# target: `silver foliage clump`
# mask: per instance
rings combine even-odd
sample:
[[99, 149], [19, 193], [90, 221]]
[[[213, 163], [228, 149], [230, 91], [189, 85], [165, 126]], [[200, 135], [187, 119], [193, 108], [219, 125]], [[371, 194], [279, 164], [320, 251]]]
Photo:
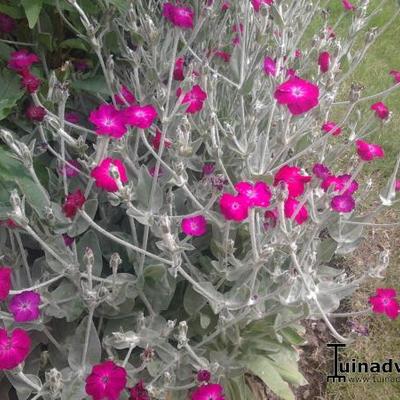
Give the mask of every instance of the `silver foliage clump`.
[[[271, 389], [284, 399], [294, 399], [290, 386], [306, 383], [297, 368], [297, 346], [303, 343], [301, 321], [307, 318], [323, 319], [337, 340], [349, 343], [353, 337], [344, 337], [330, 322], [342, 299], [349, 297], [367, 277], [383, 278], [390, 253], [384, 248], [359, 277], [328, 263], [334, 255], [349, 254], [357, 248], [377, 212], [396, 202], [394, 187], [399, 161], [380, 199], [381, 205], [369, 213], [360, 212], [360, 204], [378, 190], [367, 182], [358, 190], [356, 211], [348, 214], [333, 213], [329, 207], [330, 192], [324, 193], [313, 179], [301, 200], [309, 209], [309, 220], [301, 226], [283, 216], [284, 188], [271, 186], [275, 172], [287, 164], [299, 166], [310, 173], [313, 164], [320, 161], [342, 174], [357, 171], [358, 159], [354, 157], [354, 141], [381, 128], [381, 122], [369, 116], [366, 106], [372, 99], [384, 99], [398, 84], [378, 94], [364, 96], [358, 84], [347, 84], [369, 48], [398, 16], [398, 9], [384, 27], [369, 28], [369, 19], [380, 10], [370, 8], [367, 0], [360, 1], [355, 11], [340, 18], [351, 20], [347, 33], [332, 37], [328, 9], [319, 1], [278, 0], [255, 13], [250, 1], [232, 1], [229, 11], [221, 12], [223, 1], [187, 1], [196, 14], [194, 30], [178, 30], [162, 19], [160, 1], [101, 1], [99, 11], [88, 11], [75, 0], [56, 7], [74, 34], [90, 52], [95, 67], [87, 76], [73, 71], [69, 61], [64, 67], [69, 73], [63, 82], [58, 72], [50, 72], [48, 97], [32, 93], [33, 102], [46, 108], [46, 118], [28, 135], [6, 127], [1, 129], [1, 137], [8, 147], [10, 160], [22, 163], [27, 173], [0, 212], [3, 219], [10, 218], [18, 227], [1, 226], [2, 263], [13, 266], [16, 274], [12, 295], [29, 288], [40, 292], [42, 299], [41, 319], [22, 326], [35, 337], [34, 348], [24, 365], [0, 378], [15, 387], [19, 398], [78, 400], [86, 398], [84, 387], [92, 366], [108, 358], [127, 368], [129, 388], [143, 379], [152, 399], [185, 399], [196, 384], [196, 371], [207, 370], [224, 386], [227, 399], [252, 399], [243, 377], [246, 370], [260, 376]], [[133, 129], [118, 141], [96, 135], [89, 123], [75, 124], [65, 120], [66, 107], [86, 115], [100, 104], [113, 101], [123, 85], [131, 90], [140, 104], [153, 104], [159, 112], [159, 128], [163, 133], [159, 148], [154, 149], [148, 137], [157, 133], [154, 126], [148, 130]], [[233, 185], [238, 181], [267, 181], [273, 189], [272, 207], [280, 210], [276, 227], [266, 226], [263, 209], [252, 209], [248, 220], [238, 223], [224, 220], [217, 203], [222, 192], [234, 193]], [[276, 86], [286, 80], [286, 68], [296, 68], [297, 74], [319, 85], [320, 105], [311, 111], [295, 118], [273, 96]], [[111, 194], [95, 188], [89, 172], [106, 155], [121, 159], [127, 167], [130, 182]], [[202, 112], [187, 115], [176, 94], [178, 86], [185, 91], [198, 83], [208, 95]], [[183, 216], [204, 215], [208, 222], [208, 234], [197, 238], [184, 237], [180, 226]], [[87, 201], [74, 219], [67, 219], [61, 210], [65, 195], [79, 187], [83, 190]], [[334, 140], [320, 128], [331, 114], [340, 115], [339, 125], [350, 134]], [[83, 167], [75, 181], [54, 172], [75, 157]], [[52, 156], [45, 185], [37, 175], [35, 160], [46, 152]], [[320, 74], [316, 60], [321, 50], [332, 53], [332, 66], [327, 74]], [[173, 66], [178, 56], [185, 59], [185, 81], [173, 81]], [[266, 54], [276, 59], [277, 76], [265, 76], [262, 65]], [[224, 48], [232, 54], [228, 63], [209, 57], [210, 50]], [[239, 23], [244, 24], [239, 45], [231, 45], [236, 34], [231, 28]], [[18, 326], [5, 311], [0, 314], [4, 327]], [[208, 175], [202, 174], [204, 164], [215, 164]], [[63, 240], [63, 234], [74, 240], [70, 246]], [[120, 179], [117, 169], [110, 171], [114, 179]], [[297, 48], [302, 50], [301, 59], [295, 56]], [[166, 150], [166, 137], [173, 145]]]

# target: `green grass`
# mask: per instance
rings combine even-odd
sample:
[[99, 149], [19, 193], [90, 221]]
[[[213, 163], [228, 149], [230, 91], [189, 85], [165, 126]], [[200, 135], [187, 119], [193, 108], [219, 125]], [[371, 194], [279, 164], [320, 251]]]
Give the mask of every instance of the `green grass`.
[[[393, 78], [388, 74], [391, 69], [400, 70], [400, 18], [398, 18], [370, 49], [367, 56], [348, 82], [347, 87], [353, 82], [361, 83], [365, 88], [363, 95], [369, 95], [384, 90], [393, 84]], [[391, 229], [386, 232], [382, 230], [373, 233], [369, 231], [367, 239], [358, 251], [348, 259], [349, 267], [356, 273], [362, 271], [369, 263], [374, 262], [379, 251], [377, 243], [392, 250], [390, 264], [384, 279], [379, 281], [372, 280], [364, 285], [353, 297], [350, 301], [352, 310], [365, 310], [369, 295], [374, 292], [376, 287], [395, 287], [400, 293], [400, 283], [398, 279], [398, 270], [400, 261], [400, 230]], [[343, 353], [346, 360], [357, 359], [361, 361], [382, 361], [390, 357], [399, 361], [400, 337], [400, 320], [392, 321], [382, 316], [374, 316], [357, 320], [369, 324], [371, 334], [366, 338], [360, 338]], [[373, 175], [375, 184], [379, 186], [383, 184], [383, 179], [388, 177], [392, 172], [396, 158], [400, 152], [400, 88], [389, 96], [385, 101], [394, 115], [390, 122], [380, 127], [368, 140], [382, 145], [386, 154], [385, 160], [372, 163], [364, 172]], [[394, 400], [400, 399], [400, 382], [394, 383], [371, 383], [362, 383], [330, 384], [328, 388], [327, 399], [334, 400], [373, 400], [377, 399]], [[382, 13], [371, 21], [370, 26], [382, 27], [400, 5], [396, 0], [389, 0], [384, 4]], [[379, 222], [399, 222], [399, 208], [384, 213], [380, 218]], [[342, 11], [341, 1], [335, 0], [330, 2], [331, 18], [332, 24]], [[349, 18], [343, 20], [338, 30], [338, 36], [348, 28]], [[369, 113], [368, 109], [371, 103], [381, 99], [376, 99], [365, 105], [365, 116]], [[382, 3], [381, 1], [373, 0], [371, 6]]]

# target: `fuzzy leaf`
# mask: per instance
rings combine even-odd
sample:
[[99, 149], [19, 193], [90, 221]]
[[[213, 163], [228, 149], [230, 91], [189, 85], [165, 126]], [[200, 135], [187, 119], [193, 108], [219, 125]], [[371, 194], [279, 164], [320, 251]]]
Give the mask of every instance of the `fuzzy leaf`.
[[23, 92], [20, 86], [20, 79], [17, 74], [7, 69], [3, 69], [0, 73], [0, 120], [5, 118], [9, 115], [19, 99], [23, 96]]
[[95, 232], [91, 230], [87, 231], [78, 242], [77, 247], [78, 259], [82, 270], [85, 268], [83, 259], [85, 251], [87, 247], [92, 250], [94, 255], [94, 259], [93, 274], [100, 277], [103, 267], [102, 251], [100, 247], [99, 240]]

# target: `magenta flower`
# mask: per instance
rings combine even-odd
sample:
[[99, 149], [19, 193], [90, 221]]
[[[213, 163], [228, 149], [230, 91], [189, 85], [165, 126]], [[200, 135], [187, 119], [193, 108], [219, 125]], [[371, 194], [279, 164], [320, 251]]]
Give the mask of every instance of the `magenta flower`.
[[12, 269], [6, 266], [1, 266], [0, 269], [0, 301], [2, 301], [6, 299], [8, 295], [11, 288], [11, 279]]
[[319, 54], [318, 60], [318, 64], [322, 73], [325, 73], [329, 71], [330, 65], [330, 56], [329, 52], [325, 51]]
[[276, 227], [279, 215], [278, 209], [276, 208], [272, 210], [267, 210], [264, 214], [264, 221], [263, 225], [265, 230], [272, 229]]
[[284, 213], [286, 218], [292, 218], [294, 215], [294, 220], [300, 225], [304, 223], [308, 218], [308, 212], [305, 206], [303, 205], [302, 205], [297, 213], [296, 212], [298, 208], [301, 203], [294, 198], [290, 197], [285, 200], [284, 205]]
[[395, 191], [398, 192], [400, 191], [400, 181], [399, 179], [395, 181]]
[[[193, 114], [199, 112], [203, 108], [203, 104], [204, 102], [207, 98], [207, 94], [203, 91], [199, 85], [195, 85], [189, 92], [185, 93], [185, 94], [181, 103], [184, 104], [188, 104], [188, 106], [185, 113], [189, 113]], [[178, 91], [177, 90], [177, 95], [180, 96], [181, 94], [180, 87]]]
[[10, 33], [15, 29], [16, 25], [16, 24], [15, 20], [6, 14], [0, 12], [0, 32], [3, 33]]
[[312, 170], [313, 174], [320, 179], [326, 179], [330, 176], [330, 172], [329, 168], [325, 165], [323, 164], [317, 163], [313, 166]]
[[163, 16], [170, 22], [175, 26], [185, 29], [193, 29], [194, 25], [194, 14], [193, 10], [189, 7], [184, 7], [176, 6], [169, 2], [168, 2], [163, 5]]
[[78, 124], [80, 121], [80, 117], [78, 113], [74, 112], [69, 112], [65, 113], [65, 120], [69, 122], [74, 124]]
[[231, 220], [239, 222], [245, 220], [248, 216], [248, 207], [249, 209], [248, 201], [246, 198], [240, 195], [233, 195], [228, 193], [224, 193], [221, 197], [219, 203], [221, 212], [227, 220]]
[[376, 116], [381, 119], [387, 119], [389, 116], [389, 110], [387, 106], [382, 102], [378, 102], [371, 105], [370, 109], [374, 111]]
[[63, 167], [59, 168], [58, 169], [57, 171], [60, 176], [64, 176], [63, 175], [65, 169], [65, 173], [66, 177], [71, 178], [76, 176], [79, 174], [80, 166], [79, 162], [77, 160], [71, 159], [73, 160], [67, 160], [67, 162]]
[[272, 5], [271, 4], [273, 3], [273, 0], [251, 0], [252, 5], [255, 11], [258, 12], [259, 12], [262, 4]]
[[279, 169], [275, 176], [274, 182], [274, 186], [277, 186], [280, 182], [284, 182], [286, 184], [290, 197], [296, 197], [304, 193], [305, 184], [311, 181], [311, 176], [301, 174], [301, 169], [298, 167], [291, 167], [286, 165]]
[[150, 397], [147, 390], [146, 389], [143, 380], [140, 380], [134, 387], [130, 389], [130, 395], [129, 400], [150, 400]]
[[[0, 226], [5, 226], [10, 229], [13, 229], [18, 228], [18, 225], [10, 218], [7, 219], [2, 221], [0, 221]], [[0, 284], [1, 287], [1, 282]], [[1, 281], [1, 277], [0, 280]]]
[[370, 161], [376, 159], [385, 157], [384, 156], [384, 152], [381, 146], [380, 146], [376, 144], [369, 143], [360, 139], [355, 142], [356, 144], [357, 153], [363, 161]]
[[[330, 175], [324, 179], [321, 184], [321, 188], [326, 192], [331, 188], [335, 192], [342, 192], [347, 185], [348, 187], [344, 193], [352, 194], [357, 191], [359, 187], [358, 183], [354, 180], [352, 180], [352, 175], [348, 174], [338, 176]], [[352, 182], [349, 184], [350, 180]]]
[[263, 67], [263, 69], [266, 75], [271, 76], [276, 76], [277, 71], [276, 70], [276, 61], [270, 57], [269, 58], [268, 56], [264, 58]]
[[75, 239], [74, 238], [67, 235], [68, 234], [64, 234], [62, 235], [64, 242], [64, 243], [66, 246], [71, 247], [74, 242]]
[[44, 118], [46, 114], [46, 110], [42, 107], [40, 106], [36, 106], [32, 104], [27, 107], [27, 108], [25, 112], [26, 117], [32, 121], [36, 121], [39, 122], [43, 121]]
[[116, 109], [113, 105], [106, 104], [102, 104], [95, 110], [91, 111], [91, 112], [88, 120], [96, 126], [96, 134], [109, 136], [115, 138], [121, 138], [127, 131], [125, 118], [125, 114], [121, 111]]
[[213, 55], [220, 58], [221, 59], [226, 63], [228, 63], [229, 62], [231, 58], [231, 54], [228, 52], [220, 50], [216, 50], [212, 52]]
[[203, 176], [212, 175], [214, 173], [215, 169], [215, 164], [213, 163], [205, 163], [202, 168], [202, 172]]
[[33, 291], [25, 291], [21, 293], [14, 296], [11, 300], [8, 306], [9, 311], [13, 314], [14, 320], [17, 322], [26, 322], [33, 321], [38, 319], [40, 315], [40, 311], [39, 307], [41, 300], [40, 294]]
[[110, 174], [110, 168], [113, 164], [117, 169], [119, 173], [120, 181], [125, 184], [128, 180], [125, 167], [121, 160], [115, 159], [109, 157], [105, 159], [97, 166], [91, 171], [91, 177], [95, 179], [96, 186], [105, 190], [109, 192], [115, 192], [119, 189], [116, 181]]
[[130, 125], [140, 129], [145, 129], [149, 128], [157, 117], [157, 112], [154, 106], [150, 105], [144, 106], [131, 106], [125, 109], [124, 112], [126, 122]]
[[389, 74], [393, 77], [395, 83], [400, 83], [400, 71], [392, 70], [391, 70]]
[[62, 209], [65, 216], [69, 218], [74, 218], [78, 210], [81, 209], [84, 204], [86, 200], [84, 195], [80, 189], [78, 189], [74, 192], [68, 194], [65, 199]]
[[196, 375], [198, 383], [199, 382], [206, 382], [208, 383], [211, 379], [211, 375], [210, 371], [203, 369], [204, 370], [199, 370]]
[[331, 207], [335, 212], [344, 213], [348, 213], [353, 211], [355, 207], [356, 206], [355, 201], [351, 194], [347, 193], [344, 194], [335, 196], [334, 196], [331, 201]]
[[201, 236], [207, 233], [207, 222], [204, 216], [200, 215], [196, 216], [183, 218], [181, 225], [182, 230], [186, 235], [191, 236]]
[[29, 354], [31, 346], [31, 340], [29, 336], [25, 330], [17, 328], [12, 331], [10, 335], [7, 333], [6, 329], [0, 329], [0, 370], [9, 370], [13, 369], [23, 362]]
[[300, 115], [310, 110], [319, 104], [319, 90], [318, 86], [310, 82], [297, 77], [291, 77], [285, 82], [278, 86], [275, 91], [274, 96], [278, 103], [287, 105], [290, 112], [294, 115]]
[[8, 62], [8, 67], [18, 72], [29, 69], [34, 63], [38, 63], [39, 59], [37, 55], [33, 53], [28, 53], [30, 52], [26, 49], [21, 49], [23, 50], [16, 51], [11, 53], [11, 56]]
[[342, 4], [345, 10], [347, 10], [351, 11], [355, 10], [355, 6], [348, 0], [342, 0]]
[[247, 182], [239, 182], [234, 185], [236, 191], [248, 201], [249, 207], [266, 207], [270, 206], [271, 192], [268, 185], [265, 182], [259, 181], [254, 184]]
[[[161, 138], [162, 132], [158, 129], [156, 129], [156, 134], [151, 140], [151, 144], [154, 149], [158, 151], [160, 147], [161, 142]], [[169, 148], [172, 146], [172, 142], [169, 140], [165, 138], [164, 142], [164, 146], [165, 148]]]
[[92, 397], [93, 400], [118, 400], [127, 383], [127, 373], [125, 369], [117, 365], [112, 361], [105, 361], [105, 362], [98, 364], [93, 367], [90, 375], [86, 379], [86, 384], [85, 389], [87, 394]]
[[[156, 172], [156, 167], [154, 166], [152, 166], [148, 168], [149, 175], [153, 177], [155, 176]], [[158, 171], [157, 177], [162, 177], [164, 174], [164, 170], [160, 167]]]
[[206, 384], [208, 385], [201, 386], [196, 389], [191, 395], [191, 400], [225, 400], [225, 398], [223, 392], [223, 388], [221, 385], [217, 384]]
[[229, 2], [228, 1], [224, 1], [221, 7], [221, 11], [223, 12], [227, 11], [230, 7], [231, 6]]
[[184, 74], [184, 67], [185, 61], [184, 57], [180, 57], [176, 59], [174, 67], [173, 76], [174, 80], [181, 81], [183, 81], [185, 77]]
[[329, 133], [334, 136], [339, 136], [342, 131], [342, 130], [335, 122], [331, 121], [326, 121], [322, 126], [322, 130], [327, 133]]
[[134, 95], [127, 87], [123, 85], [120, 91], [115, 95], [115, 99], [116, 103], [120, 105], [124, 105], [128, 104], [131, 105], [136, 103], [136, 99]]
[[86, 59], [76, 59], [72, 61], [75, 71], [80, 72], [84, 72], [88, 70], [89, 69], [89, 65]]
[[22, 86], [27, 92], [31, 94], [37, 91], [39, 88], [42, 82], [39, 78], [32, 74], [31, 74], [29, 70], [22, 70], [20, 74], [21, 76], [21, 82]]
[[384, 313], [391, 319], [397, 319], [399, 312], [399, 305], [396, 299], [395, 300], [396, 294], [396, 290], [391, 288], [377, 288], [376, 291], [376, 295], [369, 298], [369, 302], [372, 306], [372, 311], [376, 313]]

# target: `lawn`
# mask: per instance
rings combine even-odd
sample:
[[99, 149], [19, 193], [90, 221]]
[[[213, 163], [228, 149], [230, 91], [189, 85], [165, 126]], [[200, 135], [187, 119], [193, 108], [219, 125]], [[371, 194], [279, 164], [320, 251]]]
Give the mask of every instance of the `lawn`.
[[[364, 285], [353, 297], [350, 301], [352, 310], [361, 310], [366, 308], [366, 302], [370, 294], [374, 292], [376, 287], [393, 287], [400, 291], [398, 276], [400, 261], [400, 229], [369, 229], [366, 235], [366, 239], [357, 252], [345, 261], [354, 272], [364, 269], [367, 265], [376, 261], [380, 245], [391, 250], [390, 263], [384, 279], [380, 281], [372, 280]], [[393, 82], [392, 77], [388, 74], [391, 69], [400, 70], [400, 17], [393, 23], [371, 48], [366, 58], [353, 75], [348, 85], [352, 82], [357, 82], [365, 86], [364, 96], [387, 89]], [[384, 317], [376, 316], [357, 318], [358, 321], [369, 326], [369, 336], [360, 338], [343, 354], [346, 360], [357, 359], [361, 361], [378, 362], [388, 358], [399, 359], [400, 339], [399, 333], [400, 320], [391, 321]], [[372, 175], [375, 186], [382, 186], [390, 175], [397, 157], [400, 151], [400, 89], [388, 96], [385, 102], [393, 113], [391, 121], [381, 127], [369, 140], [383, 145], [386, 155], [383, 161], [376, 162], [370, 167], [364, 171], [364, 177]], [[400, 383], [370, 383], [362, 383], [330, 384], [328, 388], [327, 399], [337, 400], [358, 399], [363, 400], [376, 399], [395, 400], [400, 398]], [[390, 0], [385, 2], [379, 1], [371, 1], [371, 7], [383, 2], [383, 11], [371, 21], [370, 26], [382, 27], [400, 5], [397, 1]], [[382, 214], [376, 222], [383, 223], [399, 222], [399, 207]], [[341, 0], [330, 1], [331, 18], [334, 22], [342, 11]], [[338, 30], [339, 34], [347, 29], [350, 16], [343, 20]]]

